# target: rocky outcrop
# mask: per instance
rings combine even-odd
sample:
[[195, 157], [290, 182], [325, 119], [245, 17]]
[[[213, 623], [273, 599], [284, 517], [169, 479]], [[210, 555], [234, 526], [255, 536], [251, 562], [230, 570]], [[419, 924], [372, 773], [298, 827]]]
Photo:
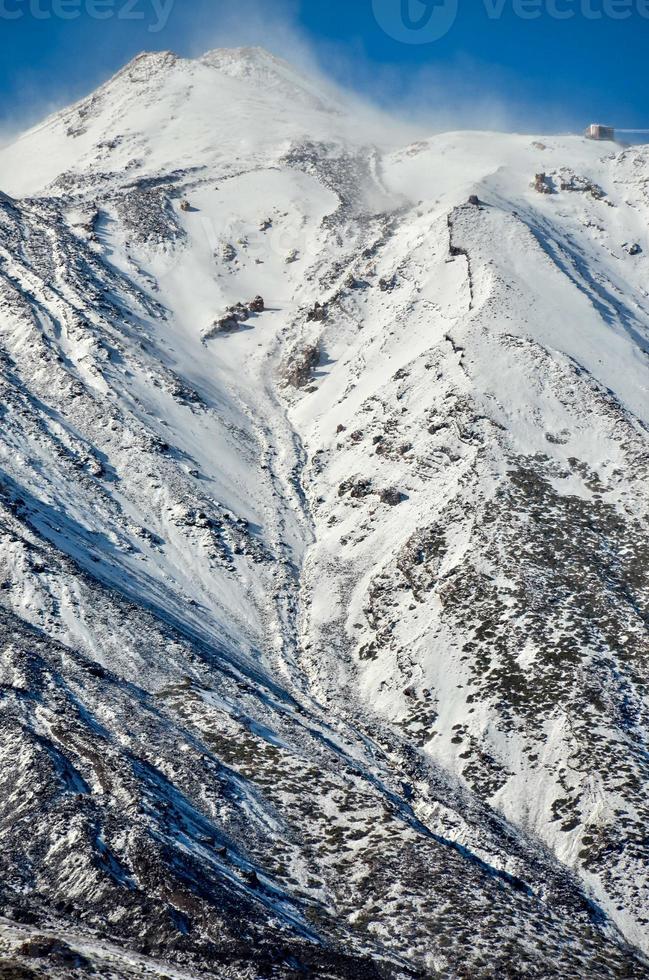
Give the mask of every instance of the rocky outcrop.
[[285, 384], [298, 389], [306, 387], [312, 379], [313, 372], [320, 362], [321, 352], [318, 345], [308, 345], [295, 350], [286, 361], [283, 368], [282, 375]]
[[549, 195], [554, 193], [554, 185], [552, 179], [547, 176], [545, 172], [537, 173], [531, 186], [540, 194]]
[[559, 174], [559, 182], [560, 190], [564, 191], [588, 194], [597, 200], [603, 200], [606, 196], [605, 191], [597, 184], [585, 177], [578, 175], [567, 169], [563, 169]]
[[393, 487], [382, 489], [379, 495], [381, 502], [390, 506], [393, 507], [397, 506], [403, 502], [406, 498], [403, 492]]
[[307, 313], [307, 322], [322, 322], [326, 320], [328, 315], [328, 308], [326, 304], [321, 304], [318, 300], [314, 305]]
[[241, 325], [248, 322], [252, 315], [257, 315], [265, 311], [265, 303], [262, 296], [257, 295], [254, 299], [246, 303], [239, 302], [227, 308], [223, 315], [217, 318], [210, 327], [203, 333], [203, 340], [207, 341], [221, 334], [227, 334], [240, 329]]
[[348, 495], [355, 500], [369, 496], [373, 491], [372, 479], [361, 477], [352, 477], [342, 482], [338, 489], [338, 496], [341, 497]]
[[263, 297], [258, 295], [247, 304], [247, 308], [250, 313], [258, 314], [265, 311], [265, 303]]

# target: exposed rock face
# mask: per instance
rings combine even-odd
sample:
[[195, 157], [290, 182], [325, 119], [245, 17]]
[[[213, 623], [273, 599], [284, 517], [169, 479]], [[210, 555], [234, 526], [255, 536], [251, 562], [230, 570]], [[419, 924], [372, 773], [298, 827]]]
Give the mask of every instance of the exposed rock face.
[[327, 306], [322, 304], [317, 300], [312, 309], [307, 312], [307, 322], [322, 322], [327, 319], [328, 311]]
[[265, 308], [265, 303], [263, 297], [258, 294], [254, 299], [250, 301], [247, 305], [248, 310], [252, 313], [259, 313], [264, 312]]
[[392, 507], [397, 506], [405, 500], [405, 497], [403, 493], [395, 488], [386, 488], [380, 492], [380, 498], [382, 502]]
[[381, 277], [379, 280], [379, 287], [382, 292], [390, 292], [396, 287], [397, 281], [396, 277], [397, 276], [393, 275], [389, 277]]
[[532, 185], [537, 192], [541, 194], [546, 194], [546, 195], [554, 193], [554, 187], [551, 179], [544, 173], [538, 173], [535, 177]]
[[372, 482], [369, 478], [354, 477], [346, 480], [341, 483], [338, 489], [338, 496], [342, 497], [348, 494], [352, 498], [357, 499], [369, 496], [373, 491]]
[[597, 200], [602, 200], [606, 195], [603, 189], [597, 184], [587, 178], [578, 175], [564, 168], [560, 173], [560, 190], [565, 191], [583, 193], [587, 193]]
[[224, 315], [216, 319], [212, 325], [203, 335], [203, 340], [207, 341], [221, 334], [228, 334], [239, 329], [242, 324], [250, 320], [251, 314], [258, 314], [265, 311], [265, 303], [263, 297], [257, 295], [254, 299], [246, 303], [239, 302], [227, 308]]
[[310, 345], [296, 350], [288, 357], [283, 370], [284, 381], [289, 385], [295, 388], [305, 387], [311, 380], [314, 369], [320, 364], [321, 352], [317, 345]]

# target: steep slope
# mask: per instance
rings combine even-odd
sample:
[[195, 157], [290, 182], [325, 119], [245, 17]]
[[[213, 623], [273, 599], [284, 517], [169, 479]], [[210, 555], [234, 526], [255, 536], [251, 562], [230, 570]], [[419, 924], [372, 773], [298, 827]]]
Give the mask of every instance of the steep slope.
[[[335, 367], [310, 401], [295, 407], [299, 423], [309, 429], [313, 495], [324, 484], [332, 489], [317, 507], [321, 529], [308, 563], [315, 582], [308, 629], [313, 650], [336, 649], [336, 664], [349, 663], [349, 684], [439, 761], [513, 821], [543, 839], [593, 886], [602, 905], [639, 944], [646, 940], [647, 906], [646, 795], [646, 557], [647, 345], [649, 326], [641, 264], [620, 247], [618, 210], [631, 209], [614, 187], [629, 163], [630, 153], [604, 167], [587, 166], [612, 194], [602, 199], [568, 190], [540, 202], [521, 174], [502, 169], [472, 185], [484, 205], [423, 207], [403, 228], [397, 255], [381, 240], [370, 262], [350, 264], [357, 286], [338, 299], [322, 340]], [[335, 612], [316, 598], [328, 567], [327, 595], [340, 595]], [[389, 284], [389, 300], [362, 286], [375, 274]], [[545, 153], [565, 160], [570, 147], [559, 144]], [[341, 679], [322, 686], [333, 700]], [[339, 316], [348, 324], [342, 341]]]
[[[647, 152], [610, 153], [584, 140], [453, 134], [395, 151], [372, 143], [344, 107], [263, 51], [214, 51], [194, 63], [168, 54], [142, 55], [88, 99], [48, 120], [0, 154], [0, 224], [0, 305], [2, 404], [0, 483], [3, 736], [1, 948], [9, 976], [105, 976], [646, 976], [646, 928], [647, 562]], [[540, 195], [529, 184], [542, 168], [551, 193]]]
[[358, 125], [343, 111], [334, 94], [317, 92], [316, 86], [285, 63], [260, 49], [216, 50], [197, 60], [183, 59], [170, 52], [143, 53], [91, 95], [33, 128], [3, 150], [0, 177], [3, 189], [14, 195], [29, 194], [55, 182], [57, 189], [66, 190], [81, 176], [103, 185], [110, 174], [115, 184], [184, 170], [192, 172], [209, 165], [217, 178], [275, 163], [281, 149], [316, 134], [321, 139], [359, 144], [365, 138]]

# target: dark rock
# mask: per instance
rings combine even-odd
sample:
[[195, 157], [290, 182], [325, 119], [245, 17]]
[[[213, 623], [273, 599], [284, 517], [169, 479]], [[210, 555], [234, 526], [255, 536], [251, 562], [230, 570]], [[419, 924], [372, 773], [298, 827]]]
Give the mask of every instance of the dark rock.
[[229, 315], [217, 319], [214, 323], [210, 334], [230, 332], [237, 329], [239, 325], [239, 320], [231, 315]]
[[365, 280], [358, 279], [351, 273], [345, 278], [344, 284], [346, 288], [355, 290], [367, 288], [368, 284]]
[[583, 193], [588, 193], [596, 199], [601, 200], [606, 196], [605, 191], [598, 185], [588, 179], [569, 172], [564, 172], [560, 181], [560, 189], [563, 191]]
[[228, 307], [224, 315], [216, 319], [208, 332], [207, 337], [215, 336], [217, 334], [231, 332], [239, 328], [241, 323], [247, 321], [250, 317], [250, 311], [249, 307], [240, 302], [232, 306]]
[[229, 243], [224, 243], [221, 249], [221, 254], [224, 261], [229, 263], [235, 260], [237, 256], [237, 251], [233, 245]]
[[240, 302], [230, 307], [226, 311], [240, 322], [244, 322], [249, 319], [250, 313], [249, 307], [244, 304]]
[[39, 980], [39, 976], [42, 977], [42, 973], [38, 974], [32, 970], [23, 966], [14, 959], [8, 959], [2, 958], [0, 961], [0, 980]]
[[468, 202], [469, 205], [479, 207], [482, 203], [477, 195], [474, 194], [469, 197]]
[[263, 297], [258, 294], [253, 300], [249, 302], [247, 306], [248, 310], [252, 313], [259, 313], [264, 312], [265, 308], [265, 303]]
[[622, 247], [629, 255], [634, 256], [641, 254], [643, 251], [642, 247], [637, 243], [624, 243]]
[[347, 480], [340, 484], [338, 491], [339, 498], [347, 494], [354, 498], [358, 499], [368, 496], [372, 493], [372, 481], [368, 478], [355, 477]]
[[403, 502], [406, 498], [405, 494], [394, 488], [386, 488], [380, 492], [380, 501], [390, 506], [397, 506]]
[[35, 936], [25, 942], [17, 948], [16, 953], [21, 956], [29, 958], [44, 959], [57, 966], [77, 969], [83, 967], [87, 968], [91, 965], [86, 959], [61, 940], [44, 936]]
[[554, 188], [551, 179], [544, 173], [536, 173], [532, 187], [539, 193], [548, 195], [554, 193]]
[[303, 388], [308, 385], [313, 371], [319, 364], [321, 355], [319, 347], [315, 345], [309, 345], [293, 353], [285, 365], [283, 375], [286, 383], [296, 388]]
[[327, 319], [328, 313], [328, 309], [326, 305], [323, 305], [316, 301], [314, 306], [307, 314], [307, 322], [321, 322]]
[[388, 278], [379, 278], [379, 287], [382, 292], [391, 292], [396, 286], [397, 282], [396, 275], [394, 275]]

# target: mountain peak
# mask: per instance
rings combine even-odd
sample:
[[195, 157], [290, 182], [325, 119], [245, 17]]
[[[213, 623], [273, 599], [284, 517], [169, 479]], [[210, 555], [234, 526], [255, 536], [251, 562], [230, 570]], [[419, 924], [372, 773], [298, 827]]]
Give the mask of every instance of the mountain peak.
[[256, 145], [260, 164], [274, 164], [285, 151], [286, 143], [313, 139], [328, 142], [339, 138], [353, 128], [339, 104], [319, 85], [270, 52], [257, 48], [214, 49], [197, 59], [185, 59], [170, 51], [142, 52], [85, 99], [52, 116], [7, 147], [0, 153], [0, 185], [14, 195], [30, 194], [51, 186], [65, 173], [65, 188], [83, 183], [85, 176], [99, 172], [126, 175], [129, 182], [138, 176], [150, 176], [179, 165], [186, 168], [218, 164], [217, 170], [228, 170], [244, 145]]
[[333, 94], [322, 80], [310, 78], [288, 62], [260, 46], [253, 47], [219, 48], [207, 52], [198, 61], [234, 79], [255, 84], [269, 91], [275, 92], [299, 104], [308, 106], [318, 111], [339, 112], [340, 108]]
[[177, 54], [169, 49], [162, 51], [143, 51], [137, 55], [121, 69], [105, 84], [109, 85], [117, 79], [127, 77], [133, 80], [145, 80], [153, 75], [174, 67], [181, 60]]

